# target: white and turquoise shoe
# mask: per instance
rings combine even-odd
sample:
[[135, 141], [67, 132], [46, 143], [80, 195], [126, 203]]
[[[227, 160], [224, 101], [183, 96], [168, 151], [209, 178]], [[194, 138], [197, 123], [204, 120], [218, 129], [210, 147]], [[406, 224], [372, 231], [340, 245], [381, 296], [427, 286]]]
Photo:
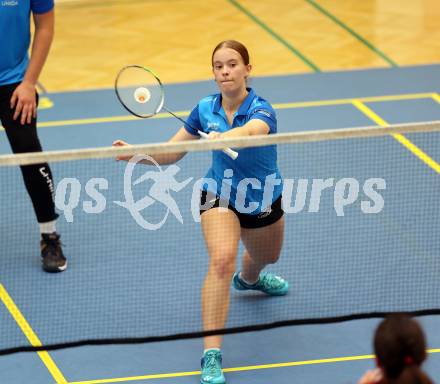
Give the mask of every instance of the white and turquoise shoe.
[[282, 296], [287, 294], [289, 286], [288, 282], [282, 278], [271, 273], [263, 272], [260, 274], [259, 279], [255, 284], [251, 285], [242, 280], [239, 272], [236, 272], [233, 277], [232, 282], [235, 289], [240, 290], [257, 290], [265, 293], [272, 296]]
[[225, 384], [225, 378], [222, 371], [222, 358], [220, 350], [213, 349], [206, 351], [201, 361], [201, 377], [200, 384]]

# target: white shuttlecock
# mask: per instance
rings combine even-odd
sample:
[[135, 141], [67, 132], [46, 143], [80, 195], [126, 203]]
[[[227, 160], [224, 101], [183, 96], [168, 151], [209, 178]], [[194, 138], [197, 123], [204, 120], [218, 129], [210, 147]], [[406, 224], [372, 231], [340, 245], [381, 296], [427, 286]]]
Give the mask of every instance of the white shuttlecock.
[[140, 87], [135, 90], [134, 95], [135, 100], [139, 103], [146, 103], [150, 100], [151, 96], [151, 94], [149, 90], [147, 88], [143, 87]]

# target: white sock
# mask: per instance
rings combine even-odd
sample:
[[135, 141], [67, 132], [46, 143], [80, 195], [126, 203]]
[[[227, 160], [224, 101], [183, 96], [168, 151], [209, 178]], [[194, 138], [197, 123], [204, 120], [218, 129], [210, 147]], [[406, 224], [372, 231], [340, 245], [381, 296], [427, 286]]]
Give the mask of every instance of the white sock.
[[247, 281], [247, 280], [244, 279], [241, 272], [239, 274], [239, 278], [246, 284], [250, 286], [252, 286], [256, 284], [257, 284], [258, 280], [259, 282], [259, 276], [256, 281], [252, 283]]
[[204, 349], [203, 354], [204, 355], [207, 353], [205, 352], [212, 351], [220, 351], [220, 348], [207, 348], [209, 349]]
[[39, 223], [40, 233], [41, 234], [50, 234], [56, 232], [56, 220], [52, 220], [54, 221], [51, 221], [43, 223]]

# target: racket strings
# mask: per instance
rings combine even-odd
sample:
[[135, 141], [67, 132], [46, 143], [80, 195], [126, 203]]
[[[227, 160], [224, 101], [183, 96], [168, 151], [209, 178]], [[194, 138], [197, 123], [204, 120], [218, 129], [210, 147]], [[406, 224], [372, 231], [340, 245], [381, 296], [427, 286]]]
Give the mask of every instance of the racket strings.
[[159, 112], [163, 104], [164, 95], [162, 86], [159, 80], [153, 74], [143, 67], [137, 66], [130, 66], [122, 69], [117, 77], [115, 85], [116, 93], [123, 106], [131, 113], [140, 117], [150, 117]]

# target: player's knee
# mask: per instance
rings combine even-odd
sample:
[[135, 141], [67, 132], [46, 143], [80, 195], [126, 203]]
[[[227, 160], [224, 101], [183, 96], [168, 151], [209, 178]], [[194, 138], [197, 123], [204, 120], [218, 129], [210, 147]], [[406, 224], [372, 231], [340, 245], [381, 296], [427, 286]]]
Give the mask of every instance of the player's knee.
[[42, 149], [41, 144], [38, 137], [34, 123], [29, 125], [28, 124], [24, 125], [17, 123], [17, 124], [8, 128], [8, 136], [13, 152], [17, 153], [40, 152]]
[[37, 152], [41, 152], [41, 146], [38, 140], [21, 137], [11, 141], [11, 146], [14, 153], [22, 153]]
[[228, 249], [222, 249], [217, 252], [212, 257], [210, 265], [210, 269], [220, 278], [226, 279], [230, 279], [235, 271], [236, 263], [236, 250]]

